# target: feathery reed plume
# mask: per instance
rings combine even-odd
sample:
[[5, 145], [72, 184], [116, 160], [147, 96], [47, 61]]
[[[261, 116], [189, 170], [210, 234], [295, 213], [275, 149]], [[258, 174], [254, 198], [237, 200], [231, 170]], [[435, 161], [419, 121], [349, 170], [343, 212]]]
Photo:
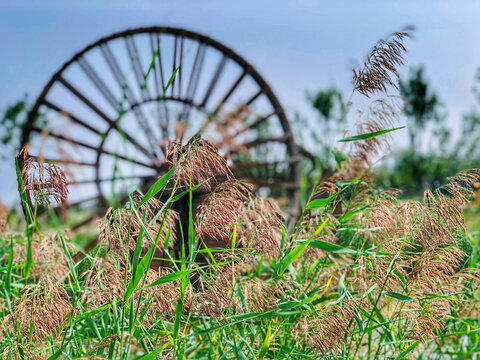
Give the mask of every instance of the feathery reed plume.
[[232, 238], [233, 227], [237, 223], [239, 212], [245, 202], [246, 203], [252, 193], [252, 187], [248, 184], [240, 182], [236, 180], [229, 180], [217, 186], [213, 192], [205, 199], [198, 213], [196, 220], [196, 226], [197, 232], [206, 246], [210, 248], [224, 248], [230, 245]]
[[7, 223], [9, 211], [8, 207], [2, 202], [0, 200], [0, 234], [5, 230]]
[[443, 329], [445, 321], [448, 318], [451, 307], [448, 299], [440, 298], [434, 298], [427, 301], [423, 307], [416, 304], [408, 306], [415, 311], [405, 311], [404, 314], [405, 318], [411, 321], [408, 337], [425, 343], [425, 337], [437, 340], [438, 339], [437, 334]]
[[[390, 132], [382, 135], [372, 137], [358, 141], [349, 142], [351, 149], [346, 165], [339, 169], [337, 176], [344, 180], [352, 180], [360, 174], [364, 174], [378, 158], [379, 156], [390, 150], [390, 143], [392, 139]], [[365, 113], [361, 113], [361, 122], [356, 124], [356, 134], [361, 134], [377, 132], [393, 127], [399, 122], [402, 111], [402, 103], [400, 98], [396, 97], [390, 97], [383, 99], [374, 100]], [[345, 135], [351, 135], [346, 130]]]
[[403, 65], [404, 61], [403, 55], [406, 51], [404, 44], [405, 38], [410, 38], [413, 28], [409, 27], [403, 31], [394, 33], [387, 39], [382, 39], [376, 44], [367, 57], [361, 69], [353, 69], [353, 76], [354, 90], [368, 97], [376, 93], [386, 93], [389, 86], [393, 86], [394, 88], [398, 88], [397, 84], [399, 76], [397, 67]]
[[257, 262], [254, 255], [244, 250], [235, 250], [231, 253], [226, 252], [221, 254], [216, 254], [217, 265], [212, 265], [209, 272], [201, 278], [197, 306], [200, 313], [213, 317], [221, 317], [226, 314], [256, 312], [261, 312], [268, 311], [276, 305], [284, 293], [281, 281], [274, 282], [245, 276], [255, 270]]
[[28, 155], [28, 148], [24, 147], [19, 153], [18, 157], [22, 159], [23, 164], [22, 173], [24, 188], [28, 195], [30, 203], [33, 205], [37, 202], [43, 206], [60, 205], [66, 201], [69, 193], [67, 185], [66, 175], [61, 168], [54, 164], [43, 163], [41, 159], [37, 159]]
[[[32, 269], [29, 276], [35, 279], [39, 279], [45, 276], [51, 276], [54, 280], [59, 280], [69, 272], [69, 267], [65, 251], [57, 235], [53, 235], [49, 236], [45, 236], [40, 239], [36, 236], [32, 239], [32, 260], [34, 264]], [[20, 265], [25, 262], [27, 251], [26, 243], [18, 242], [14, 244], [12, 261], [14, 265]], [[67, 251], [73, 251], [74, 249], [73, 245], [69, 242], [65, 242]], [[8, 260], [8, 254], [5, 254], [2, 258], [2, 260]]]
[[85, 284], [85, 291], [82, 298], [88, 308], [92, 308], [100, 306], [113, 301], [115, 299], [122, 299], [126, 288], [126, 282], [130, 276], [125, 267], [124, 259], [119, 258], [113, 252], [108, 252], [102, 257], [95, 257], [91, 268], [81, 275], [86, 277]]
[[441, 194], [447, 196], [455, 201], [460, 206], [470, 203], [471, 201], [475, 201], [480, 189], [480, 169], [469, 169], [471, 170], [462, 171], [455, 176], [447, 178], [447, 184], [437, 189], [435, 192], [436, 196]]
[[201, 207], [196, 220], [196, 229], [204, 244], [210, 248], [223, 248], [231, 246], [233, 232], [236, 226], [236, 246], [251, 249], [255, 252], [263, 253], [275, 258], [279, 255], [282, 233], [283, 219], [280, 209], [272, 200], [265, 200], [253, 194], [251, 186], [236, 180], [230, 180], [217, 186], [213, 192], [206, 198]]
[[[474, 190], [474, 183], [478, 177], [479, 171], [474, 169], [451, 178], [447, 185], [434, 192], [426, 191], [423, 201], [396, 201], [391, 198], [380, 199], [372, 205], [370, 211], [364, 219], [364, 227], [377, 229], [373, 237], [380, 251], [387, 255], [380, 256], [372, 255], [363, 260], [361, 270], [352, 275], [353, 283], [358, 284], [359, 288], [365, 290], [375, 284], [381, 284], [383, 289], [403, 294], [405, 286], [408, 286], [409, 296], [415, 299], [424, 298], [427, 293], [430, 299], [397, 307], [397, 312], [401, 312], [410, 322], [409, 336], [422, 341], [426, 337], [435, 338], [437, 332], [441, 330], [445, 321], [448, 317], [454, 301], [443, 297], [445, 293], [457, 293], [463, 285], [457, 280], [461, 277], [475, 279], [477, 275], [461, 272], [471, 251], [471, 247], [466, 236], [467, 231], [460, 207], [471, 197]], [[382, 297], [377, 304], [379, 308], [387, 305], [386, 299]]]
[[269, 257], [278, 258], [281, 249], [280, 248], [282, 236], [282, 230], [284, 223], [284, 218], [278, 205], [271, 199], [266, 200], [258, 196], [251, 195], [246, 203], [242, 207], [237, 217], [237, 241], [240, 247], [251, 249], [256, 253], [269, 255]]
[[[154, 240], [161, 231], [160, 238], [157, 249], [154, 255], [155, 258], [151, 265], [160, 266], [165, 265], [162, 260], [164, 257], [163, 245], [168, 233], [170, 232], [167, 248], [171, 249], [176, 241], [176, 227], [179, 217], [178, 213], [171, 209], [165, 209], [163, 213], [155, 219], [158, 213], [163, 207], [164, 203], [154, 198], [152, 198], [144, 204], [137, 210], [138, 217], [133, 210], [122, 209], [109, 209], [104, 219], [100, 224], [100, 242], [104, 242], [108, 247], [121, 256], [125, 257], [127, 253], [135, 251], [136, 243], [142, 226], [146, 230]], [[145, 235], [142, 240], [142, 257], [151, 248], [152, 242], [149, 237]]]
[[[170, 282], [149, 287], [148, 286], [152, 284], [161, 277], [171, 273], [171, 269], [162, 269], [159, 271], [149, 269], [146, 275], [143, 293], [144, 300], [141, 303], [139, 311], [146, 314], [144, 315], [143, 322], [146, 326], [150, 326], [159, 318], [171, 321], [175, 318], [176, 304], [180, 296], [180, 286], [179, 281]], [[183, 303], [183, 312], [188, 313], [194, 304], [195, 295], [192, 287], [190, 283], [187, 287]]]
[[55, 285], [51, 278], [45, 277], [38, 283], [34, 285], [29, 285], [22, 290], [22, 295], [14, 304], [14, 312], [4, 318], [4, 324], [6, 324], [7, 331], [12, 334], [19, 334], [23, 337], [30, 338], [35, 342], [43, 342], [48, 335], [56, 336], [67, 319], [73, 311], [68, 294], [62, 287]]
[[[15, 341], [11, 343], [3, 350], [2, 359], [17, 360], [22, 360], [26, 359], [33, 360], [46, 360], [49, 356], [44, 353], [36, 353], [31, 349], [27, 346]], [[36, 345], [34, 350], [39, 350]], [[1, 327], [0, 329], [0, 335], [1, 333]]]
[[338, 305], [332, 305], [321, 309], [316, 313], [303, 316], [294, 327], [293, 335], [300, 343], [303, 338], [310, 347], [324, 354], [332, 353], [340, 349], [345, 339], [345, 334], [349, 331], [350, 325], [355, 316], [355, 311], [356, 305], [353, 300], [345, 301]]
[[172, 178], [178, 178], [183, 189], [193, 186], [200, 185], [196, 190], [197, 193], [207, 193], [212, 191], [221, 182], [234, 178], [234, 177], [224, 158], [218, 152], [217, 148], [210, 142], [199, 137], [194, 137], [183, 147], [180, 142], [174, 141], [170, 143], [167, 151], [166, 158], [167, 163], [176, 168]]
[[[126, 267], [123, 259], [113, 252], [109, 251], [104, 256], [95, 258], [91, 269], [87, 271], [82, 275], [86, 277], [85, 284], [85, 292], [82, 298], [88, 308], [94, 308], [116, 300], [121, 300], [125, 293], [126, 287], [131, 277], [131, 273]], [[139, 313], [145, 314], [142, 321], [145, 326], [151, 326], [159, 317], [165, 320], [173, 321], [175, 314], [175, 306], [180, 294], [180, 287], [178, 282], [170, 282], [150, 287], [148, 287], [162, 276], [172, 273], [170, 269], [164, 268], [157, 271], [149, 269], [143, 282], [144, 288], [142, 292], [138, 291], [134, 292], [135, 303], [137, 303], [141, 294], [142, 296], [140, 303]], [[194, 298], [193, 288], [189, 285], [184, 302], [184, 311], [188, 311], [192, 306]]]
[[475, 189], [473, 193], [474, 197], [474, 205], [480, 205], [480, 182], [475, 182], [474, 185], [474, 189]]

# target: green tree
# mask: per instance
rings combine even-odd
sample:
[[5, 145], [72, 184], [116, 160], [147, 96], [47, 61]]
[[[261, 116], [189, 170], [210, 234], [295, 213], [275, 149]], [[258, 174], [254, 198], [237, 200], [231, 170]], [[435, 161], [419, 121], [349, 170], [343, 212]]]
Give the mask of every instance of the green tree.
[[446, 116], [441, 113], [441, 104], [436, 93], [432, 89], [425, 76], [424, 67], [411, 68], [409, 79], [400, 82], [400, 93], [404, 100], [403, 112], [407, 118], [409, 141], [408, 147], [394, 153], [390, 164], [379, 169], [379, 182], [385, 187], [392, 187], [402, 189], [405, 196], [415, 196], [420, 195], [427, 189], [432, 189], [442, 184], [447, 176], [452, 175], [456, 172], [456, 164], [450, 160], [455, 155], [449, 143], [450, 139], [450, 132], [445, 125]]
[[420, 67], [411, 69], [410, 78], [406, 81], [400, 81], [400, 93], [404, 100], [404, 113], [409, 118], [408, 127], [410, 142], [410, 147], [415, 150], [419, 150], [418, 141], [423, 135], [428, 124], [432, 121], [436, 123], [441, 122], [441, 117], [439, 116], [438, 109], [440, 105], [436, 94], [431, 89], [427, 81], [424, 76], [424, 68]]

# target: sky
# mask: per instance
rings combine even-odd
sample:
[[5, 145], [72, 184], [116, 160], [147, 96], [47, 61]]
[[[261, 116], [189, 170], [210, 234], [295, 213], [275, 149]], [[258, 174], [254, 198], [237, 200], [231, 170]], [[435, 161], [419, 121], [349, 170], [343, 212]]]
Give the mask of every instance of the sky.
[[[461, 115], [471, 109], [475, 102], [472, 92], [476, 70], [480, 65], [480, 20], [480, 2], [468, 0], [443, 1], [435, 0], [414, 1], [356, 0], [335, 1], [301, 0], [294, 1], [246, 0], [239, 1], [203, 0], [86, 1], [46, 0], [41, 1], [1, 0], [0, 5], [0, 110], [28, 93], [32, 100], [38, 95], [53, 73], [76, 52], [99, 38], [124, 29], [150, 25], [163, 25], [186, 28], [209, 36], [232, 48], [254, 65], [271, 86], [288, 114], [298, 111], [312, 117], [305, 93], [333, 86], [348, 94], [351, 90], [351, 70], [353, 61], [361, 61], [378, 39], [409, 25], [416, 26], [415, 38], [409, 42], [404, 73], [412, 66], [424, 65], [432, 87], [436, 90], [448, 113], [448, 121], [453, 130], [457, 130]], [[0, 200], [11, 203], [17, 200], [14, 168], [11, 160], [0, 163]]]

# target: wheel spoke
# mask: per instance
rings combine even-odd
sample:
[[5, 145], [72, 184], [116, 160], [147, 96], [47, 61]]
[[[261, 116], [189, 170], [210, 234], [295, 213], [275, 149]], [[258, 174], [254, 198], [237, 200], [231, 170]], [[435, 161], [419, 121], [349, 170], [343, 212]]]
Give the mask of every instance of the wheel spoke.
[[[204, 43], [199, 43], [192, 68], [187, 88], [186, 99], [188, 101], [193, 102], [200, 76], [203, 65], [204, 57], [205, 59], [206, 48]], [[185, 121], [185, 119], [188, 119], [191, 109], [192, 105], [190, 102], [189, 104], [185, 104], [180, 119], [181, 121]]]
[[[95, 214], [88, 217], [80, 222], [76, 224], [71, 226], [70, 229], [71, 231], [75, 231], [89, 224], [94, 220], [100, 216], [97, 214]], [[102, 212], [104, 213], [107, 211], [104, 208]]]
[[[108, 44], [104, 44], [101, 48], [103, 56], [106, 60], [108, 65], [116, 80], [119, 87], [125, 92], [128, 101], [131, 107], [137, 103], [125, 77]], [[143, 112], [139, 107], [135, 107], [134, 112], [142, 130], [147, 138], [149, 145], [153, 150], [153, 157], [160, 157], [155, 150], [157, 147], [157, 142], [154, 137], [152, 132], [148, 125], [148, 122]], [[129, 47], [127, 40], [126, 42], [128, 50], [131, 46]], [[131, 57], [131, 62], [136, 60]]]
[[289, 165], [296, 163], [298, 160], [298, 158], [291, 157], [293, 158], [287, 158], [289, 159], [283, 161], [267, 162], [258, 162], [240, 163], [236, 163], [233, 165], [233, 169], [236, 170], [240, 170], [253, 168], [258, 167], [258, 168], [273, 167], [284, 164]]
[[182, 34], [180, 42], [180, 55], [178, 67], [178, 79], [179, 77], [178, 86], [178, 97], [181, 98], [182, 96], [181, 86], [182, 84], [183, 61], [184, 43], [184, 37]]
[[44, 105], [62, 115], [72, 121], [84, 127], [94, 133], [100, 136], [101, 138], [105, 136], [105, 134], [94, 128], [90, 125], [81, 120], [77, 117], [64, 110], [57, 106], [47, 100], [44, 100], [43, 103]]
[[62, 77], [60, 76], [58, 80], [61, 84], [80, 100], [85, 104], [92, 110], [100, 117], [104, 120], [110, 125], [111, 125], [115, 122], [107, 116], [102, 110], [94, 104], [84, 95], [71, 84], [66, 80]]
[[280, 137], [265, 138], [261, 138], [248, 142], [242, 145], [248, 148], [255, 147], [259, 145], [260, 145], [271, 142], [277, 142], [281, 143], [285, 141], [290, 139], [292, 136], [291, 132], [290, 132]]
[[216, 85], [225, 66], [228, 59], [226, 55], [223, 55], [222, 59], [220, 60], [218, 65], [209, 85], [202, 101], [200, 105], [202, 107], [206, 107], [206, 105], [209, 99], [212, 92]]
[[253, 129], [257, 127], [265, 121], [266, 121], [271, 117], [276, 114], [276, 111], [273, 111], [273, 112], [264, 117], [260, 117], [251, 124], [246, 126], [241, 129], [237, 130], [232, 136], [234, 138], [247, 131]]
[[97, 200], [102, 201], [104, 200], [103, 196], [100, 194], [93, 196], [80, 200], [70, 203], [67, 202], [65, 205], [70, 209], [81, 205], [89, 202]]
[[[153, 35], [151, 33], [150, 38], [151, 51], [153, 60], [153, 68], [155, 84], [156, 92], [156, 99], [161, 99], [164, 95], [164, 85], [163, 72], [161, 64], [160, 46], [160, 42], [158, 34], [156, 34], [157, 42], [157, 50], [155, 50], [155, 47]], [[168, 122], [168, 111], [164, 100], [157, 100], [156, 103], [157, 114], [159, 121], [161, 133], [163, 138], [167, 137], [164, 124], [166, 125]], [[158, 61], [158, 70], [157, 67], [157, 62], [154, 58], [157, 53]], [[162, 151], [165, 157], [165, 152], [162, 145], [161, 147]]]
[[[176, 35], [174, 38], [174, 44], [173, 59], [172, 64], [173, 62], [172, 73], [173, 74], [177, 68], [176, 64], [177, 56], [178, 38]], [[170, 87], [171, 87], [170, 91], [171, 97], [174, 97], [174, 93], [176, 82], [176, 77], [175, 77], [172, 82]]]
[[143, 99], [143, 93], [145, 92], [147, 95], [147, 97], [151, 97], [148, 87], [145, 86], [145, 74], [142, 68], [141, 58], [136, 45], [134, 37], [128, 36], [126, 38], [127, 50], [134, 68], [135, 77], [137, 81], [138, 86]]
[[[83, 102], [108, 124], [112, 128], [119, 132], [121, 136], [125, 138], [132, 144], [137, 148], [150, 159], [155, 159], [156, 155], [150, 152], [144, 147], [140, 144], [128, 133], [125, 130], [118, 127], [118, 122], [115, 122], [112, 120], [78, 90], [71, 85], [68, 81], [61, 77], [59, 77], [59, 82], [63, 85], [73, 94]], [[44, 99], [43, 102], [48, 101]]]
[[76, 201], [76, 202], [68, 203], [65, 205], [69, 208], [71, 208], [76, 207], [88, 202], [98, 200], [102, 200], [103, 198], [103, 196], [99, 194], [91, 197]]
[[90, 163], [78, 161], [76, 161], [72, 159], [57, 159], [45, 158], [41, 156], [28, 154], [30, 155], [27, 155], [36, 161], [44, 163], [53, 164], [63, 164], [68, 165], [85, 166], [94, 167], [97, 165], [94, 163]]
[[125, 156], [111, 152], [102, 148], [98, 148], [80, 141], [68, 138], [63, 135], [54, 133], [50, 131], [46, 131], [43, 129], [36, 127], [32, 127], [32, 130], [37, 132], [46, 134], [46, 135], [66, 142], [73, 145], [77, 145], [98, 152], [130, 162], [149, 168], [154, 169], [158, 169], [155, 165], [142, 162], [135, 159], [129, 158]]
[[131, 106], [132, 104], [136, 103], [136, 100], [120, 67], [113, 53], [108, 44], [102, 44], [101, 47], [101, 51], [117, 83], [117, 84], [121, 91], [123, 96], [126, 96], [127, 100]]
[[226, 94], [214, 109], [209, 117], [212, 117], [216, 115], [221, 108], [227, 101], [229, 98], [238, 87], [241, 82], [245, 77], [248, 73], [245, 69], [240, 76], [237, 79]]
[[85, 58], [81, 57], [77, 60], [80, 66], [87, 76], [94, 84], [99, 91], [116, 111], [118, 111], [119, 103], [118, 101], [103, 81], [98, 75]]
[[157, 177], [157, 175], [133, 175], [129, 176], [122, 176], [110, 178], [102, 179], [88, 179], [75, 181], [73, 180], [66, 183], [69, 185], [75, 185], [86, 184], [99, 183], [106, 182], [119, 181], [133, 179], [152, 179]]

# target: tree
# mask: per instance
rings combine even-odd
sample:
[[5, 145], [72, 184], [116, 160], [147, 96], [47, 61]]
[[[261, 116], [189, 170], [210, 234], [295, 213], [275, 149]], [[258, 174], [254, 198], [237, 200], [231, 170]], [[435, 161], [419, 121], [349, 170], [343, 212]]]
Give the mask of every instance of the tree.
[[422, 137], [427, 126], [431, 122], [441, 122], [441, 117], [439, 116], [438, 109], [440, 105], [436, 94], [431, 90], [429, 85], [424, 76], [424, 71], [423, 67], [411, 68], [411, 76], [406, 82], [400, 81], [400, 93], [404, 100], [404, 113], [409, 119], [408, 128], [410, 139], [410, 147], [415, 150], [420, 150], [418, 139]]

